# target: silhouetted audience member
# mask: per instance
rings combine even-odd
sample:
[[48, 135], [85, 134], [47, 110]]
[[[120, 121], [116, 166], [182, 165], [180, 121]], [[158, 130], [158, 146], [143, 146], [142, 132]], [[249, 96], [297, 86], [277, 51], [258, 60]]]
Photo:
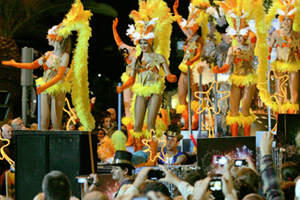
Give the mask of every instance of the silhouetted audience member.
[[69, 183], [68, 177], [61, 172], [59, 171], [52, 171], [45, 175], [44, 180], [43, 178], [42, 188], [44, 195], [45, 200], [69, 200], [71, 196], [70, 181]]
[[284, 193], [285, 199], [288, 200], [294, 200], [295, 196], [295, 184], [296, 186], [295, 182], [291, 181], [287, 181], [287, 182], [282, 183], [282, 189]]
[[292, 162], [285, 162], [282, 166], [281, 168], [281, 172], [283, 181], [294, 181], [298, 176], [299, 172], [296, 164]]

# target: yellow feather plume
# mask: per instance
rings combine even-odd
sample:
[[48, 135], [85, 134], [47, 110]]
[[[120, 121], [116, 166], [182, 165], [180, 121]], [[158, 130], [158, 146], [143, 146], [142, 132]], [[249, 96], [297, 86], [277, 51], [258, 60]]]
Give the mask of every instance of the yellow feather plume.
[[89, 88], [88, 75], [88, 61], [87, 63], [88, 55], [88, 42], [91, 35], [91, 29], [89, 25], [89, 21], [92, 15], [93, 14], [89, 11], [84, 10], [83, 6], [80, 0], [75, 0], [75, 2], [63, 21], [60, 25], [59, 35], [65, 37], [65, 38], [71, 35], [72, 31], [77, 31], [78, 33], [77, 43], [75, 48], [72, 62], [71, 67], [71, 74], [66, 77], [69, 81], [72, 77], [72, 102], [75, 107], [78, 116], [80, 120], [83, 125], [85, 130], [93, 130], [95, 125], [95, 121], [93, 117], [90, 112]]

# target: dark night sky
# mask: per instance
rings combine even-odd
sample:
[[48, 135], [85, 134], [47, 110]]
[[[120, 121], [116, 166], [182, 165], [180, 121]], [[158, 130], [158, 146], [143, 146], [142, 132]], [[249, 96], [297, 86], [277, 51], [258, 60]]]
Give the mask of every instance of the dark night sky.
[[[123, 58], [115, 43], [112, 32], [112, 22], [114, 18], [96, 14], [94, 14], [91, 19], [90, 24], [92, 31], [92, 37], [89, 42], [89, 74], [90, 90], [93, 91], [97, 98], [98, 105], [101, 110], [109, 107], [113, 107], [117, 108], [117, 93], [115, 92], [115, 88], [120, 79], [121, 75], [125, 69]], [[138, 0], [96, 0], [100, 3], [106, 3], [113, 7], [118, 13], [119, 23], [117, 29], [122, 40], [127, 44], [131, 45], [132, 43], [129, 37], [125, 35], [128, 24], [132, 24], [134, 22], [128, 16], [131, 10], [138, 10]], [[170, 67], [172, 73], [176, 74], [179, 79], [180, 72], [177, 67], [181, 63], [182, 56], [177, 56], [176, 51], [176, 41], [185, 39], [185, 37], [179, 28], [178, 24], [173, 22], [173, 32], [171, 38], [172, 42], [171, 46]], [[19, 36], [16, 38], [17, 43], [20, 48], [24, 46], [32, 47], [42, 53], [49, 50], [48, 42], [45, 40], [40, 40], [27, 36]], [[61, 22], [66, 12], [52, 17], [43, 19], [45, 23], [50, 27]], [[187, 18], [189, 0], [181, 0], [178, 10], [180, 14], [182, 14], [184, 18]], [[167, 90], [172, 90], [178, 87], [176, 83], [171, 84], [166, 81]], [[173, 11], [172, 7], [175, 0], [167, 0], [168, 5]], [[34, 71], [37, 75], [42, 76], [41, 71]], [[76, 36], [71, 39], [75, 42]], [[45, 37], [47, 30], [44, 30]], [[99, 79], [98, 74], [102, 74]], [[26, 41], [30, 43], [21, 42]]]

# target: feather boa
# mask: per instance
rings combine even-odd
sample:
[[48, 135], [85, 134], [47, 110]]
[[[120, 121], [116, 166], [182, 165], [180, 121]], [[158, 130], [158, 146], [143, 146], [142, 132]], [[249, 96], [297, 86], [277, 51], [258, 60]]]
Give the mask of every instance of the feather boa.
[[95, 126], [95, 121], [93, 117], [90, 112], [89, 88], [88, 75], [88, 61], [87, 63], [88, 55], [88, 42], [91, 35], [91, 29], [89, 25], [89, 21], [92, 15], [91, 12], [83, 9], [83, 6], [80, 0], [75, 0], [75, 2], [63, 21], [60, 25], [59, 35], [65, 38], [72, 34], [72, 31], [77, 31], [78, 35], [76, 47], [74, 51], [73, 58], [71, 65], [70, 75], [67, 75], [67, 80], [71, 79], [72, 83], [72, 101], [74, 105], [81, 123], [83, 124], [85, 130], [93, 130]]

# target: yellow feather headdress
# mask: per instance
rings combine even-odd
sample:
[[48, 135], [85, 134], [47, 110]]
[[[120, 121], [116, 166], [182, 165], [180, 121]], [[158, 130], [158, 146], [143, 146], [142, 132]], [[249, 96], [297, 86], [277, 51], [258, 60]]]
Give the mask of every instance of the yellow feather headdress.
[[202, 28], [202, 36], [204, 40], [205, 43], [206, 41], [206, 35], [207, 35], [209, 31], [208, 26], [208, 20], [209, 14], [205, 12], [208, 7], [210, 7], [209, 1], [205, 0], [191, 0], [189, 7], [188, 6], [189, 11], [189, 15], [187, 20], [186, 20], [182, 18], [183, 21], [181, 22], [180, 26], [183, 27], [188, 27], [193, 29], [196, 30], [201, 26]]
[[254, 6], [250, 3], [254, 1], [231, 0], [226, 0], [225, 2], [217, 1], [215, 2], [225, 11], [227, 19], [229, 23], [229, 27], [226, 30], [227, 34], [232, 36], [239, 35], [247, 35], [250, 29], [249, 25], [248, 24], [250, 20], [253, 16]]
[[155, 52], [164, 56], [168, 61], [170, 54], [170, 38], [172, 30], [172, 22], [176, 20], [177, 17], [172, 16], [170, 9], [167, 5], [167, 3], [162, 0], [151, 0], [143, 1], [139, 0], [139, 11], [134, 10], [130, 13], [129, 17], [133, 19], [136, 25], [129, 25], [129, 29], [127, 30], [127, 34], [132, 38], [139, 49], [138, 40], [143, 39], [150, 40], [150, 42], [154, 41], [154, 45], [153, 48]]
[[288, 17], [294, 20], [293, 25], [293, 30], [297, 32], [299, 32], [300, 30], [299, 23], [300, 25], [300, 5], [299, 0], [274, 0], [272, 6], [269, 10], [268, 14], [266, 16], [266, 21], [269, 26], [270, 26], [273, 19], [275, 18], [276, 14], [279, 14], [279, 19], [281, 23], [285, 17]]

